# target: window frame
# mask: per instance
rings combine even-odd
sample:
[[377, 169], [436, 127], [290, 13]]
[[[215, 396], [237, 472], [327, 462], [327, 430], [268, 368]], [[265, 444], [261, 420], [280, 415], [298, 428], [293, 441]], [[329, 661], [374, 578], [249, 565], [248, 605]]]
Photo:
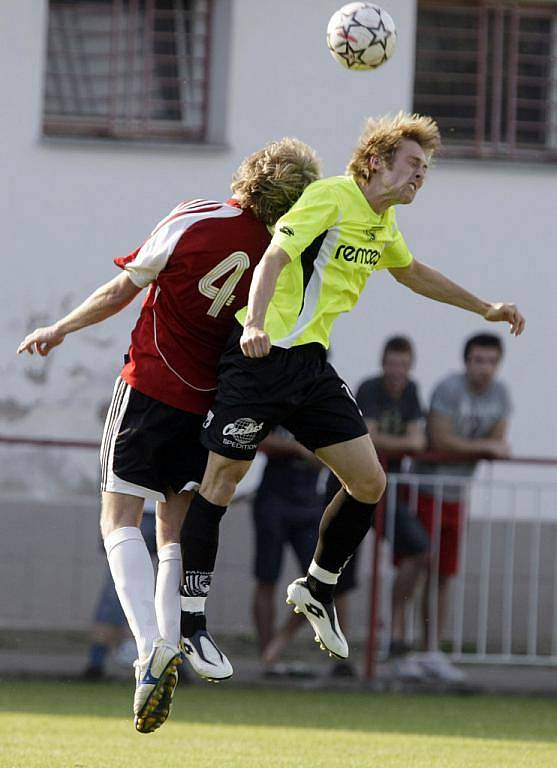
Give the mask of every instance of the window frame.
[[[143, 77], [144, 95], [142, 104], [146, 107], [141, 118], [119, 113], [117, 90], [127, 78], [118, 74], [118, 63], [123, 54], [119, 48], [123, 38], [126, 45], [130, 45], [130, 33], [126, 23], [122, 24], [125, 0], [108, 0], [104, 4], [111, 15], [108, 88], [106, 99], [109, 103], [107, 114], [98, 116], [60, 111], [47, 112], [47, 80], [52, 62], [48, 45], [45, 54], [45, 70], [42, 115], [42, 132], [45, 137], [123, 140], [146, 142], [180, 142], [205, 144], [211, 142], [210, 117], [212, 102], [211, 38], [214, 21], [214, 0], [203, 0], [207, 9], [204, 13], [206, 29], [203, 68], [203, 77], [199, 80], [203, 97], [201, 109], [201, 120], [194, 128], [182, 124], [188, 109], [188, 102], [181, 94], [178, 102], [182, 118], [178, 120], [159, 118], [149, 113], [152, 105], [150, 90], [154, 57], [158, 54], [153, 53], [154, 28], [157, 0], [143, 0], [144, 18], [150, 21], [143, 31], [145, 40], [150, 38], [146, 55], [132, 52], [143, 67]], [[139, 0], [127, 0], [130, 18], [128, 24], [136, 23], [143, 13]], [[48, 0], [48, 34], [50, 36], [51, 8], [58, 0]], [[177, 77], [175, 86], [179, 89], [181, 78]], [[159, 101], [164, 104], [174, 100], [163, 99]], [[179, 69], [179, 52], [175, 57]]]
[[[450, 130], [442, 125], [444, 157], [501, 159], [521, 161], [557, 162], [557, 18], [557, 2], [537, 2], [498, 0], [419, 0], [416, 22], [416, 50], [413, 91], [414, 109], [420, 111], [419, 98], [441, 101], [444, 95], [419, 93], [416, 88], [419, 75], [419, 14], [421, 9], [428, 11], [437, 9], [445, 13], [451, 10], [472, 11], [478, 15], [475, 91], [475, 114], [473, 135], [470, 140], [451, 140]], [[547, 18], [553, 23], [553, 49], [547, 54], [548, 64], [552, 68], [547, 75], [545, 84], [548, 94], [545, 100], [539, 99], [540, 105], [544, 104], [544, 118], [538, 122], [544, 129], [545, 142], [538, 145], [517, 142], [518, 108], [519, 62], [520, 18]], [[505, 34], [506, 18], [510, 29], [507, 40], [509, 71], [506, 86], [503, 85]], [[495, 38], [491, 44], [491, 61], [487, 61], [491, 42], [488, 38], [490, 30], [488, 16], [494, 13]], [[493, 93], [488, 96], [488, 82], [491, 78]], [[438, 119], [442, 123], [452, 120], [448, 117]], [[428, 110], [435, 119], [434, 110]], [[489, 132], [487, 126], [488, 116], [490, 124]]]

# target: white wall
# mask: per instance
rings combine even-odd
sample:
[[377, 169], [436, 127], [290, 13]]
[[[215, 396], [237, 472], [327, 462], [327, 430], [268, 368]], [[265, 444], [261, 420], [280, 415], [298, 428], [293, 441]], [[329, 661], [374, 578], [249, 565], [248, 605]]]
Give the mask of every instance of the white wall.
[[[384, 2], [398, 24], [399, 44], [395, 58], [376, 73], [347, 73], [332, 61], [325, 44], [325, 27], [339, 0], [233, 1], [225, 145], [205, 147], [132, 145], [114, 143], [41, 139], [41, 108], [47, 4], [44, 0], [21, 0], [0, 4], [2, 124], [0, 202], [6, 276], [0, 312], [3, 330], [0, 342], [0, 433], [85, 437], [99, 433], [94, 410], [109, 395], [110, 381], [117, 371], [135, 311], [71, 338], [46, 361], [15, 359], [15, 347], [31, 326], [51, 321], [115, 272], [110, 259], [133, 248], [170, 207], [191, 195], [226, 196], [231, 173], [243, 156], [272, 138], [290, 134], [312, 143], [322, 156], [326, 174], [342, 172], [366, 115], [411, 108], [415, 0]], [[440, 161], [414, 205], [399, 212], [401, 226], [414, 253], [487, 298], [516, 300], [528, 315], [528, 332], [519, 340], [510, 339], [503, 374], [511, 386], [516, 409], [511, 436], [517, 453], [557, 454], [554, 396], [556, 369], [553, 347], [556, 221], [555, 210], [556, 166], [522, 166]], [[334, 334], [334, 362], [352, 385], [375, 368], [383, 339], [392, 332], [408, 332], [416, 341], [418, 352], [417, 376], [427, 396], [437, 378], [458, 366], [463, 336], [485, 327], [481, 319], [414, 297], [383, 274], [376, 274], [355, 313], [340, 320]]]

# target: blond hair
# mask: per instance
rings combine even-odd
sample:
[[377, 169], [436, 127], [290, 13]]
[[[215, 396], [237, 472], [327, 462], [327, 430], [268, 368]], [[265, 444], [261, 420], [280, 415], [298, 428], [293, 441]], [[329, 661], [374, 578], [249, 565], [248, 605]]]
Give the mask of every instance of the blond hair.
[[231, 187], [233, 193], [242, 208], [251, 208], [257, 219], [266, 224], [274, 224], [293, 204], [309, 184], [320, 177], [320, 161], [314, 150], [306, 144], [294, 138], [284, 138], [272, 142], [245, 158], [233, 176]]
[[441, 143], [438, 125], [431, 117], [405, 113], [401, 111], [393, 117], [387, 115], [377, 118], [369, 118], [355, 150], [347, 167], [347, 173], [353, 176], [358, 181], [369, 181], [370, 175], [369, 161], [370, 157], [375, 155], [380, 158], [390, 167], [397, 149], [403, 140], [411, 140], [417, 142], [429, 157], [440, 147]]

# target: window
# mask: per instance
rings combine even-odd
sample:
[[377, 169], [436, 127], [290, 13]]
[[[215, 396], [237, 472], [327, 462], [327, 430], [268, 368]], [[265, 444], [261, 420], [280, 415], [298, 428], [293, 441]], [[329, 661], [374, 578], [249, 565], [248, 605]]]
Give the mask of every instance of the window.
[[477, 2], [420, 0], [418, 6], [414, 106], [416, 111], [431, 115], [438, 120], [447, 154], [455, 156], [500, 157], [557, 161], [557, 3], [538, 4], [495, 1]]
[[211, 0], [50, 0], [43, 128], [46, 135], [77, 135], [122, 138], [204, 141], [207, 137], [209, 43], [211, 24]]

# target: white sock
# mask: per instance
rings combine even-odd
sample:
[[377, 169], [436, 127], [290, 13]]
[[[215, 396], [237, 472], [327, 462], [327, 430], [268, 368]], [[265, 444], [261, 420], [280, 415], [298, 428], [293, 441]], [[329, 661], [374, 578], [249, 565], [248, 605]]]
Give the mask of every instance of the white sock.
[[158, 626], [162, 637], [173, 645], [178, 646], [180, 639], [180, 587], [182, 572], [182, 564], [180, 543], [172, 543], [164, 546], [158, 552], [159, 563], [156, 582], [155, 601], [155, 606]]
[[180, 600], [181, 610], [185, 612], [192, 613], [205, 613], [205, 604], [208, 597], [195, 597], [185, 596], [181, 595]]
[[341, 573], [336, 573], [328, 571], [322, 568], [312, 559], [311, 563], [308, 569], [308, 573], [318, 580], [326, 584], [332, 585], [337, 583]]
[[111, 572], [119, 599], [138, 648], [138, 657], [142, 662], [150, 655], [154, 641], [160, 637], [155, 610], [154, 597], [155, 582], [152, 562], [145, 542], [139, 528], [130, 526], [116, 529], [105, 538], [104, 544]]

